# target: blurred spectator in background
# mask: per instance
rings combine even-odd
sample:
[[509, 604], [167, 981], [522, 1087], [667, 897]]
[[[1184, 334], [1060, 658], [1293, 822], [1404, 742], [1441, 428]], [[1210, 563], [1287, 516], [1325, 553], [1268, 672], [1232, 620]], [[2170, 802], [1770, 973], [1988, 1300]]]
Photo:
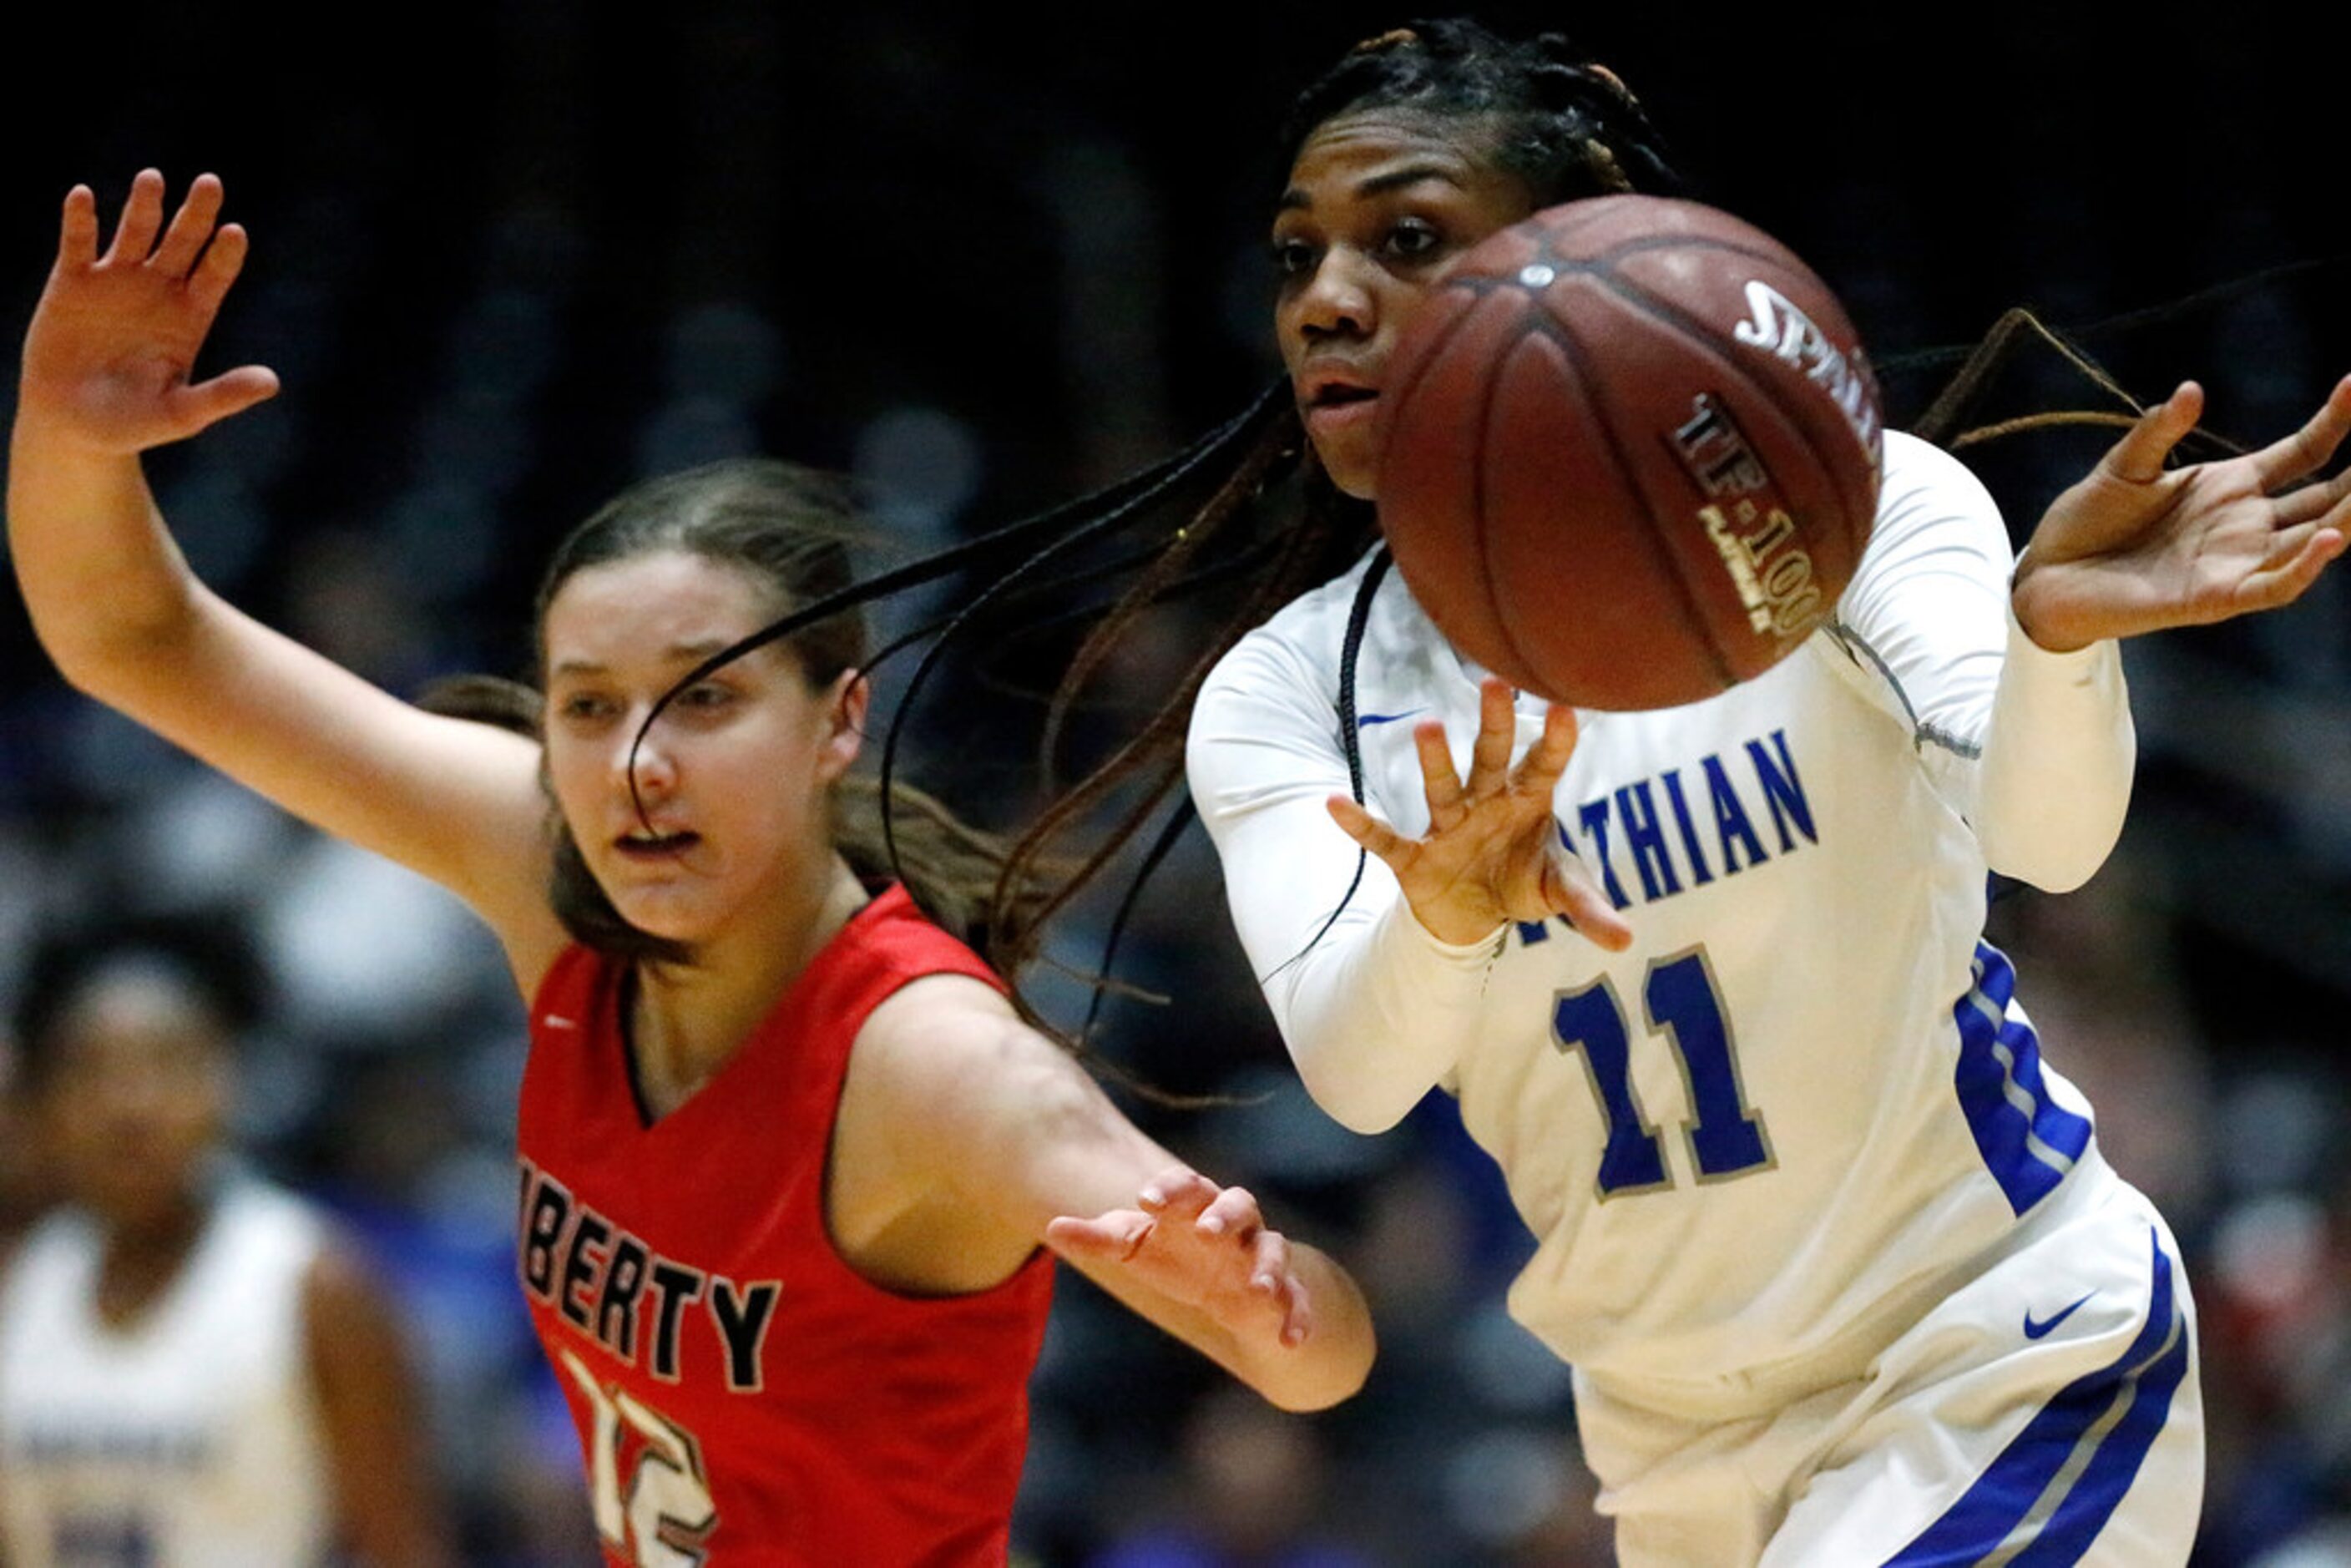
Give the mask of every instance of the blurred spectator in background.
[[10, 1036], [0, 1029], [0, 1270], [5, 1268], [25, 1231], [37, 1219], [49, 1200], [51, 1184], [33, 1142], [30, 1109], [22, 1087], [17, 1051]]
[[16, 1568], [166, 1563], [313, 1563], [337, 1541], [373, 1568], [432, 1568], [451, 1560], [402, 1338], [380, 1286], [316, 1208], [238, 1166], [226, 1144], [237, 1035], [255, 1001], [214, 927], [210, 938], [161, 928], [56, 940], [31, 963], [20, 1010], [22, 1092], [61, 1203], [26, 1235], [0, 1280], [0, 1542]]

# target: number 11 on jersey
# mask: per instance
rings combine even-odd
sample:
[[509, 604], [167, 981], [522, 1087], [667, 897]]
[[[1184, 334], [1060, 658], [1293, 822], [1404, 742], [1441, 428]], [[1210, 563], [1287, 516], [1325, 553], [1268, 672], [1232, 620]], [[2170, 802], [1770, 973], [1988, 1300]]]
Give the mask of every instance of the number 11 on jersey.
[[[1761, 1113], [1747, 1105], [1736, 1061], [1735, 1042], [1702, 946], [1651, 965], [1642, 986], [1646, 1021], [1650, 1032], [1664, 1035], [1682, 1069], [1693, 1117], [1686, 1131], [1700, 1183], [1740, 1176], [1772, 1164], [1771, 1144]], [[1632, 1079], [1632, 1043], [1624, 1009], [1610, 980], [1604, 976], [1584, 989], [1555, 998], [1552, 1023], [1554, 1041], [1562, 1051], [1580, 1055], [1608, 1128], [1596, 1183], [1602, 1198], [1667, 1187], [1671, 1183], [1656, 1130], [1642, 1110]]]

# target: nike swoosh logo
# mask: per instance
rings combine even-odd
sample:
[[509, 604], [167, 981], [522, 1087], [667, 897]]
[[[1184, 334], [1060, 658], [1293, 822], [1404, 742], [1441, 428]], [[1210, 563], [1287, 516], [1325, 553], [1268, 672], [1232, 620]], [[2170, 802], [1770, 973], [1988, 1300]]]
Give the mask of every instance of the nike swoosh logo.
[[2023, 1332], [2028, 1339], [2038, 1340], [2052, 1332], [2095, 1293], [2092, 1291], [2047, 1319], [2037, 1322], [2028, 1309], [2024, 1316]]
[[575, 1019], [552, 1014], [542, 1015], [541, 1022], [550, 1029], [573, 1030], [579, 1028]]
[[1368, 714], [1359, 716], [1356, 722], [1359, 729], [1397, 721], [1413, 716], [1426, 710], [1424, 706], [1391, 714]]

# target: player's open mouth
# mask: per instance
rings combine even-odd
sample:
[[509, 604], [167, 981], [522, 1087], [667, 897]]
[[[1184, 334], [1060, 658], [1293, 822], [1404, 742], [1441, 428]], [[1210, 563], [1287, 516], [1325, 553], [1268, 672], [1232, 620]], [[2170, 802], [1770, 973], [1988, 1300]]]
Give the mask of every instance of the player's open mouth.
[[699, 834], [691, 831], [653, 832], [641, 830], [622, 836], [614, 841], [616, 848], [624, 857], [640, 860], [655, 860], [679, 856], [699, 842]]
[[1376, 413], [1379, 396], [1375, 389], [1348, 383], [1329, 382], [1314, 390], [1308, 398], [1302, 415], [1310, 433], [1320, 439], [1361, 424], [1367, 425]]

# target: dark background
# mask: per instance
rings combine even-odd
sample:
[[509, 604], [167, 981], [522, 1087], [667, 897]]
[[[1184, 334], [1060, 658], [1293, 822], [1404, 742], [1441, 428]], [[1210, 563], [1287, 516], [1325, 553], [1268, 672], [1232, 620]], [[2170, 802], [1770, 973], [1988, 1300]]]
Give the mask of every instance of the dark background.
[[[286, 380], [278, 402], [152, 464], [159, 492], [200, 570], [235, 599], [401, 690], [448, 669], [522, 667], [528, 596], [549, 544], [605, 496], [647, 472], [754, 448], [860, 473], [911, 541], [936, 542], [1068, 497], [1167, 452], [1238, 407], [1271, 372], [1262, 235], [1283, 162], [1270, 136], [1294, 90], [1348, 44], [1405, 14], [1355, 5], [1043, 7], [712, 4], [652, 8], [498, 1], [314, 12], [293, 25], [220, 8], [128, 4], [57, 18], [58, 42], [11, 44], [0, 135], [0, 320], [16, 331], [37, 295], [63, 191], [88, 181], [110, 214], [137, 167], [218, 172], [256, 244], [209, 362], [268, 361]], [[1899, 423], [2009, 306], [2031, 305], [2147, 399], [2199, 376], [2217, 433], [2261, 443], [2295, 425], [2351, 365], [2338, 52], [2283, 5], [1880, 8], [1864, 22], [1811, 8], [1487, 6], [1490, 21], [1565, 27], [1640, 92], [1699, 192], [1786, 239], [1842, 292], [1884, 371]], [[2143, 758], [2132, 832], [2098, 893], [2002, 917], [2073, 975], [2086, 1030], [2156, 1038], [2151, 1056], [2050, 1053], [2094, 1090], [2117, 1163], [2163, 1197], [2204, 1264], [2210, 1340], [2247, 1407], [2217, 1411], [2214, 1562], [2245, 1562], [2340, 1501], [2324, 1420], [2351, 1387], [2303, 1358], [2346, 1322], [2325, 1215], [2337, 1196], [2344, 1005], [2351, 998], [2349, 604], [2333, 579], [2293, 612], [2130, 650]], [[0, 937], [92, 905], [205, 900], [282, 927], [296, 841], [241, 827], [196, 877], [154, 845], [195, 841], [183, 774], [64, 694], [9, 597], [0, 614]], [[513, 1047], [496, 1002], [468, 993], [417, 1018], [290, 1017], [259, 1054], [251, 1137], [280, 1168], [366, 1215], [465, 1186], [449, 1170], [494, 1167]], [[1101, 1542], [1107, 1498], [1142, 1517], [1186, 1512], [1169, 1460], [1201, 1382], [1102, 1326], [1062, 1330], [1042, 1381], [1030, 1546], [1072, 1561]], [[1215, 883], [1195, 855], [1166, 894], [1201, 956], [1146, 942], [1141, 965], [1187, 988], [1172, 1013], [1113, 1019], [1145, 1070], [1188, 1088], [1280, 1082], [1280, 1057], [1207, 905]], [[1165, 1134], [1265, 1180], [1304, 1218], [1376, 1249], [1402, 1168], [1457, 1168], [1443, 1124], [1301, 1171], [1207, 1114]], [[1019, 716], [985, 704], [929, 717], [925, 780], [980, 818], [1013, 815]], [[1340, 1465], [1323, 1525], [1339, 1533], [1379, 1465], [1437, 1467], [1393, 1437], [1455, 1385], [1384, 1370], [1369, 1414], [1313, 1427]], [[2032, 516], [2102, 439], [2056, 434], [1970, 451], [2024, 537]], [[2115, 402], [2038, 351], [1993, 385], [1982, 414]], [[1472, 1543], [1434, 1535], [1402, 1560], [1568, 1561], [1569, 1545]], [[436, 1094], [471, 1109], [470, 1142], [402, 1150], [402, 1118], [431, 1117]], [[471, 1497], [480, 1552], [528, 1556], [510, 1500]], [[1464, 1313], [1489, 1308], [1511, 1243], [1478, 1241], [1463, 1266]], [[1475, 1176], [1455, 1187], [1473, 1236], [1508, 1235]], [[1558, 1395], [1497, 1424], [1563, 1429]], [[1322, 1147], [1307, 1112], [1278, 1134]], [[1141, 1379], [1111, 1406], [1087, 1387]], [[1102, 1315], [1073, 1289], [1065, 1317]]]

